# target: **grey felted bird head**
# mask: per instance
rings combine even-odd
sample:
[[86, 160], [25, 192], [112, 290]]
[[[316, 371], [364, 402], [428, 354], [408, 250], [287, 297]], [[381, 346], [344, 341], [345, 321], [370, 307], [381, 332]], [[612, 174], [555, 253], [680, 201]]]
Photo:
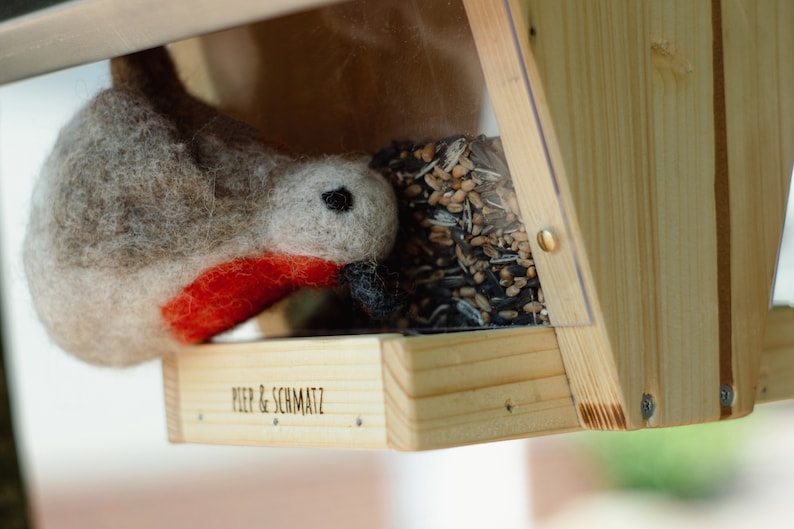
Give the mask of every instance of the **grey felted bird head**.
[[397, 232], [397, 205], [390, 183], [367, 167], [367, 159], [341, 156], [294, 157], [262, 143], [259, 131], [220, 113], [186, 93], [164, 48], [158, 48], [112, 60], [113, 87], [98, 94], [63, 128], [46, 163], [34, 193], [23, 258], [35, 307], [53, 340], [65, 350], [89, 362], [107, 365], [128, 365], [173, 352], [185, 344], [203, 341], [258, 313], [296, 288], [331, 286], [344, 277], [358, 278], [364, 266], [388, 255]]

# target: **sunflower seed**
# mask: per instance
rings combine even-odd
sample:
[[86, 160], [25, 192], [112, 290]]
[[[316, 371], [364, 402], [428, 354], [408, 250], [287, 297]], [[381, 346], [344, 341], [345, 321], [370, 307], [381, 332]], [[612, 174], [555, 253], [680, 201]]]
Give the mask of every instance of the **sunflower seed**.
[[511, 253], [504, 253], [497, 257], [490, 260], [490, 264], [503, 264], [512, 262], [518, 260], [518, 255]]
[[458, 219], [455, 215], [447, 211], [440, 209], [436, 209], [432, 217], [428, 219], [431, 224], [441, 226], [447, 226], [449, 227], [457, 225]]
[[427, 173], [433, 170], [433, 168], [437, 165], [438, 161], [437, 159], [427, 164], [419, 171], [415, 177], [416, 178], [422, 177], [423, 176]]
[[480, 311], [464, 300], [460, 299], [456, 301], [456, 307], [461, 314], [467, 319], [473, 323], [478, 326], [483, 326], [484, 322]]
[[461, 156], [468, 146], [468, 142], [465, 137], [459, 137], [450, 143], [445, 145], [438, 157], [440, 168], [446, 172], [450, 172], [458, 162]]

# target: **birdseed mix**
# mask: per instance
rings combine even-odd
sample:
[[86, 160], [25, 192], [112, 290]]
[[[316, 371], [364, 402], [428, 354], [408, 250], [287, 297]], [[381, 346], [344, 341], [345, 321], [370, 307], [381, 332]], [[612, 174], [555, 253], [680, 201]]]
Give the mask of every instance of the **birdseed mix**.
[[397, 191], [400, 215], [400, 230], [394, 252], [385, 264], [388, 287], [400, 293], [404, 308], [393, 315], [391, 323], [400, 329], [426, 329], [435, 330], [517, 325], [549, 325], [549, 316], [513, 185], [499, 138], [454, 136], [431, 142], [394, 142], [373, 156], [371, 166], [389, 179]]

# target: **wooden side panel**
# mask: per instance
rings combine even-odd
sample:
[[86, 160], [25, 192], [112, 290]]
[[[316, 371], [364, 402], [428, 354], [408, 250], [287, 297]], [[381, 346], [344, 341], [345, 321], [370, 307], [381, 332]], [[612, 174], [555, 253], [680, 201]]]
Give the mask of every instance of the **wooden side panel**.
[[[794, 11], [794, 3], [788, 0], [722, 0], [728, 162], [730, 183], [730, 229], [732, 337], [732, 363], [735, 393], [732, 415], [742, 415], [751, 411], [757, 391], [759, 361], [780, 239], [784, 222], [786, 200], [794, 157]], [[773, 338], [778, 331], [773, 329], [766, 335]], [[771, 314], [778, 318], [781, 312]]]
[[386, 431], [381, 360], [381, 336], [361, 337], [273, 340], [248, 344], [227, 344], [205, 345], [188, 348], [163, 363], [169, 433], [172, 441], [239, 445], [386, 448]]
[[548, 99], [601, 306], [602, 313], [619, 371], [620, 385], [629, 407], [628, 427], [642, 426], [641, 405], [643, 394], [652, 396], [656, 409], [648, 425], [669, 425], [705, 421], [719, 416], [719, 331], [717, 226], [716, 222], [711, 12], [709, 2], [596, 0], [591, 2], [530, 0], [528, 10], [532, 47]]
[[777, 307], [769, 313], [766, 329], [763, 354], [761, 358], [760, 371], [756, 396], [759, 403], [794, 398], [794, 307]]
[[384, 342], [384, 380], [389, 447], [400, 450], [421, 450], [578, 430], [579, 426], [554, 331], [549, 328], [514, 328], [388, 340]]

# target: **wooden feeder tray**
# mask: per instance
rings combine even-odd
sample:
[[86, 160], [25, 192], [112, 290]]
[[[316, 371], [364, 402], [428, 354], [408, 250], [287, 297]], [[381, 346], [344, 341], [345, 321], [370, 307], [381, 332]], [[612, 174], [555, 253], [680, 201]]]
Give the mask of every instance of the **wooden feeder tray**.
[[[794, 33], [794, 3], [784, 0], [615, 2], [562, 0], [427, 2], [407, 9], [419, 19], [401, 28], [400, 2], [359, 0], [351, 5], [317, 1], [291, 5], [289, 16], [280, 2], [260, 2], [255, 14], [234, 3], [242, 18], [192, 25], [182, 34], [152, 31], [156, 41], [136, 42], [135, 50], [266, 17], [252, 26], [176, 43], [171, 51], [192, 90], [233, 114], [269, 128], [272, 138], [308, 151], [360, 149], [371, 152], [397, 138], [437, 138], [473, 131], [485, 82], [552, 325], [522, 326], [421, 335], [394, 332], [344, 336], [266, 339], [258, 342], [193, 346], [163, 361], [169, 437], [171, 441], [274, 446], [311, 446], [418, 450], [587, 429], [628, 430], [708, 422], [747, 415], [756, 403], [788, 398], [794, 393], [794, 309], [769, 307], [794, 152]], [[305, 63], [276, 46], [280, 41], [305, 54], [323, 50], [323, 61]], [[367, 25], [394, 36], [400, 47], [368, 42]], [[337, 33], [305, 40], [299, 30], [318, 24], [336, 28]], [[0, 30], [0, 48], [19, 58], [26, 52], [6, 47], [4, 40], [21, 34]], [[28, 51], [45, 38], [29, 32]], [[450, 45], [434, 47], [425, 39], [438, 37]], [[402, 56], [401, 68], [379, 58]], [[435, 90], [413, 91], [429, 83], [438, 83]], [[234, 70], [230, 55], [247, 68]], [[134, 51], [118, 46], [110, 54]]]

